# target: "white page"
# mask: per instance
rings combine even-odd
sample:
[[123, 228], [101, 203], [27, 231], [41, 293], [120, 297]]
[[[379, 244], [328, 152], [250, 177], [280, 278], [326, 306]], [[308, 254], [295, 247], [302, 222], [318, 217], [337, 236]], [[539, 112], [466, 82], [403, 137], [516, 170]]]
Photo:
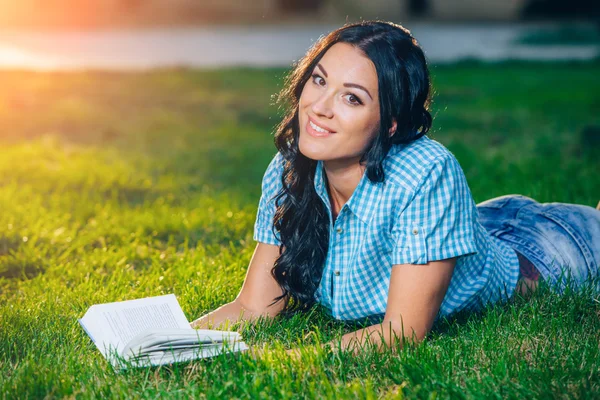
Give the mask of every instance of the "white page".
[[113, 350], [120, 354], [125, 345], [130, 339], [149, 328], [165, 328], [192, 329], [176, 299], [175, 294], [118, 302], [96, 305], [92, 306], [80, 321], [81, 324], [103, 355], [108, 358], [109, 350]]
[[[95, 310], [98, 305], [92, 305], [88, 310], [84, 316], [78, 320], [80, 324], [85, 331], [99, 349], [101, 345], [104, 341], [104, 337], [102, 334], [102, 328], [98, 324], [98, 320], [95, 316]], [[104, 353], [101, 349], [101, 351], [104, 356]]]

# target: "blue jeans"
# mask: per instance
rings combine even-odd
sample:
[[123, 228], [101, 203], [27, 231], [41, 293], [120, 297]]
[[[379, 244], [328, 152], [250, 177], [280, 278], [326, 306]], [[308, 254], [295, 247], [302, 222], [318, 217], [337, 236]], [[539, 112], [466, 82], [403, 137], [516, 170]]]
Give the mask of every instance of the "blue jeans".
[[547, 283], [561, 293], [567, 284], [576, 288], [588, 281], [594, 282], [596, 290], [600, 290], [600, 211], [588, 206], [560, 203], [539, 203], [528, 197], [517, 195], [508, 195], [485, 201], [477, 206], [481, 223], [490, 234], [502, 240], [532, 263]]

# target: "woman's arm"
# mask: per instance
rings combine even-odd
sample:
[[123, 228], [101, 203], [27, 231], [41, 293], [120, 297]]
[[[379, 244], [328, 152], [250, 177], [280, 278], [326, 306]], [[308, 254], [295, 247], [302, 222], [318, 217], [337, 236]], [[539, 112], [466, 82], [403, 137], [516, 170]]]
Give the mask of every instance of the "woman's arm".
[[[347, 334], [342, 337], [341, 345], [342, 349], [348, 349], [358, 353], [367, 342], [377, 345], [378, 350], [382, 350], [394, 343], [396, 336], [403, 344], [404, 340], [413, 341], [421, 341], [431, 329], [448, 287], [456, 261], [455, 257], [422, 265], [403, 264], [393, 266], [388, 294], [388, 299], [385, 317], [381, 324], [374, 325]], [[337, 343], [331, 342], [327, 344], [336, 350]]]
[[250, 262], [246, 277], [240, 292], [235, 300], [199, 318], [191, 323], [192, 327], [198, 329], [207, 329], [214, 328], [219, 329], [225, 322], [233, 323], [241, 321], [251, 321], [261, 316], [274, 317], [284, 308], [285, 298], [270, 306], [274, 299], [282, 294], [282, 290], [270, 273], [279, 254], [279, 246], [270, 244], [258, 243]]

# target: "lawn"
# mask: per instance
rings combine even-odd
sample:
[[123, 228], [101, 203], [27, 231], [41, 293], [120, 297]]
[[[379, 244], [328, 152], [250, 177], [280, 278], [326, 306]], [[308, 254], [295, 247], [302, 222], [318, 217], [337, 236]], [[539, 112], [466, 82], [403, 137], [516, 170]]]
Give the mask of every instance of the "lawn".
[[[528, 300], [519, 297], [478, 314], [462, 315], [439, 324], [425, 342], [396, 354], [367, 351], [359, 356], [306, 351], [300, 360], [287, 357], [283, 349], [332, 340], [355, 328], [332, 320], [318, 307], [307, 314], [239, 327], [249, 345], [268, 345], [268, 351], [258, 360], [239, 354], [185, 364], [115, 373], [76, 322], [92, 304], [174, 293], [190, 321], [234, 298], [240, 289], [253, 248], [252, 232], [262, 175], [275, 150], [271, 134], [280, 114], [271, 97], [281, 86], [286, 71], [280, 69], [205, 71], [177, 69], [138, 73], [92, 72], [62, 73], [0, 72], [0, 385], [1, 397], [154, 398], [160, 397], [253, 398], [600, 398], [600, 300], [576, 292], [558, 296], [543, 288]], [[544, 201], [573, 202], [595, 206], [600, 198], [600, 62], [565, 64], [517, 63], [431, 66], [435, 88], [432, 137], [447, 146], [461, 162], [476, 202], [508, 193], [520, 193]]]

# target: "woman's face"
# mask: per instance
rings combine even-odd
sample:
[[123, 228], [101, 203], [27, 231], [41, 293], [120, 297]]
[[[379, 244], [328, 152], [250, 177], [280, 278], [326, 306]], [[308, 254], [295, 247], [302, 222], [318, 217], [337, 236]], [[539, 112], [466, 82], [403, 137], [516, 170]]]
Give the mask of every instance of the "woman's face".
[[312, 76], [305, 84], [299, 102], [299, 149], [302, 154], [311, 159], [316, 160], [341, 162], [350, 164], [357, 163], [369, 144], [378, 132], [380, 119], [380, 114], [377, 73], [374, 64], [359, 50], [353, 46], [345, 43], [336, 43], [325, 54], [312, 72]]

